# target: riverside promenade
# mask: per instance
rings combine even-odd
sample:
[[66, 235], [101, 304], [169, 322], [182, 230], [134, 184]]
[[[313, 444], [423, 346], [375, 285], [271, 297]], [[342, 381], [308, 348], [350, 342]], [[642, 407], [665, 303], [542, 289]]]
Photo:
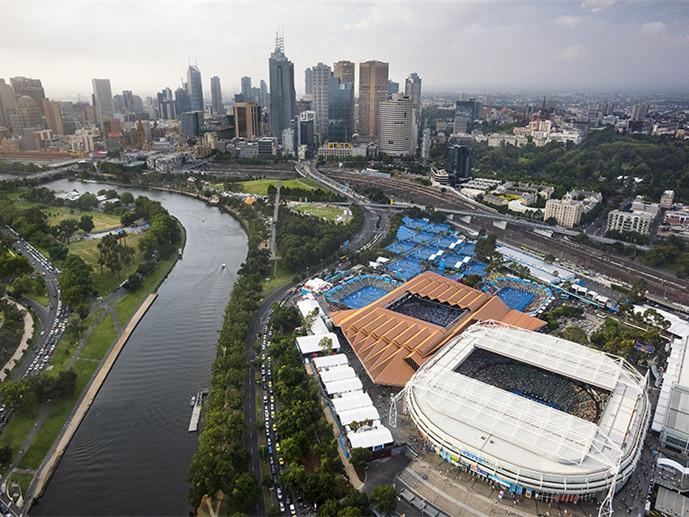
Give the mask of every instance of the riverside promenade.
[[29, 511], [34, 500], [41, 496], [61, 458], [82, 421], [92, 404], [115, 362], [135, 328], [158, 296], [156, 292], [148, 295], [132, 317], [100, 366], [97, 372], [92, 379], [84, 395], [72, 414], [63, 430], [57, 443], [49, 453], [39, 468], [38, 472], [29, 488], [26, 499], [25, 512]]

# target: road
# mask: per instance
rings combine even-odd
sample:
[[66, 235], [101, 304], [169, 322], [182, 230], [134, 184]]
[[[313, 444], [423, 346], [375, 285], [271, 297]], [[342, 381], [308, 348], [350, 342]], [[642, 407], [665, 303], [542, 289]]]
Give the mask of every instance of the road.
[[[244, 400], [244, 412], [246, 425], [245, 446], [251, 455], [251, 472], [260, 483], [263, 478], [260, 465], [259, 440], [256, 413], [256, 346], [259, 334], [265, 335], [270, 318], [273, 305], [289, 296], [289, 290], [297, 284], [290, 281], [290, 283], [277, 289], [266, 297], [258, 309], [247, 334], [245, 351], [249, 366], [248, 373], [244, 386], [245, 395]], [[389, 219], [386, 213], [364, 208], [364, 219], [361, 230], [350, 240], [349, 249], [356, 250], [365, 249], [387, 234], [387, 230]], [[257, 515], [266, 515], [265, 502], [261, 496], [255, 510]], [[325, 266], [323, 270], [331, 269], [336, 263]], [[293, 493], [292, 500], [296, 500]]]
[[[456, 210], [474, 214], [467, 226], [474, 230], [484, 229], [495, 234], [501, 241], [519, 248], [524, 246], [542, 253], [550, 253], [568, 260], [584, 270], [590, 270], [631, 285], [641, 278], [647, 282], [649, 296], [656, 302], [663, 303], [676, 310], [689, 311], [689, 282], [678, 278], [670, 272], [649, 267], [623, 256], [602, 251], [596, 248], [575, 242], [567, 237], [548, 237], [534, 233], [532, 228], [524, 227], [523, 222], [509, 221], [505, 231], [492, 225], [494, 219], [504, 219], [502, 215], [493, 212], [488, 208], [478, 204], [469, 202], [450, 192], [443, 192], [433, 187], [424, 186], [408, 180], [396, 178], [394, 180], [337, 171], [328, 177], [321, 172], [314, 173], [315, 166], [309, 163], [309, 167], [302, 165], [301, 170], [309, 170], [309, 176], [317, 181], [321, 181], [330, 188], [339, 181], [348, 181], [380, 187], [386, 193], [414, 203], [439, 209]], [[351, 190], [342, 184], [343, 193]], [[357, 196], [361, 203], [361, 196]]]

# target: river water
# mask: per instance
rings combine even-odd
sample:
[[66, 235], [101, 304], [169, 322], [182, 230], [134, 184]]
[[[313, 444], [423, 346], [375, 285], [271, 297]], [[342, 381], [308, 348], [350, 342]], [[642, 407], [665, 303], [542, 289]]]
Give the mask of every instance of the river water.
[[[186, 500], [188, 487], [186, 472], [197, 446], [198, 434], [186, 432], [191, 413], [190, 398], [199, 389], [208, 385], [217, 337], [230, 291], [247, 251], [246, 237], [238, 222], [226, 214], [195, 199], [171, 193], [131, 189], [132, 195], [143, 195], [161, 202], [166, 209], [180, 220], [188, 233], [183, 259], [178, 262], [160, 288], [158, 297], [129, 339], [62, 459], [42, 498], [32, 508], [31, 515], [187, 515], [191, 509]], [[46, 185], [56, 191], [77, 189], [81, 192], [95, 192], [109, 186], [61, 180]]]

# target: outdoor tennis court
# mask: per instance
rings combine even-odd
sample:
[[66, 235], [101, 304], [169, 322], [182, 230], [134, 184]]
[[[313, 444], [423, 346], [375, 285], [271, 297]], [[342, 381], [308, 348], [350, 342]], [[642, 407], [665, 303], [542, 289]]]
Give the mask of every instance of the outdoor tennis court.
[[505, 287], [496, 293], [509, 308], [523, 311], [532, 304], [536, 297], [534, 293], [513, 287]]
[[389, 292], [379, 287], [373, 286], [366, 286], [357, 291], [346, 296], [341, 301], [341, 303], [352, 309], [357, 309], [365, 306], [375, 301]]

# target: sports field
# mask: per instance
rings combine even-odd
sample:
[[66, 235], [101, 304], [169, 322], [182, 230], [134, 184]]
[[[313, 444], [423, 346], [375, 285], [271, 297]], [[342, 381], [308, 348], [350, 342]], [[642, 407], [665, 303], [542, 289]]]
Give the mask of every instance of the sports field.
[[340, 206], [328, 205], [320, 203], [304, 203], [292, 206], [292, 209], [303, 214], [320, 218], [330, 221], [345, 222], [351, 217], [346, 209]]
[[247, 193], [257, 195], [267, 195], [267, 193], [269, 186], [281, 183], [283, 187], [295, 189], [314, 190], [319, 189], [318, 184], [309, 179], [298, 179], [281, 180], [275, 179], [266, 179], [254, 180], [243, 182], [237, 184], [238, 190]]

